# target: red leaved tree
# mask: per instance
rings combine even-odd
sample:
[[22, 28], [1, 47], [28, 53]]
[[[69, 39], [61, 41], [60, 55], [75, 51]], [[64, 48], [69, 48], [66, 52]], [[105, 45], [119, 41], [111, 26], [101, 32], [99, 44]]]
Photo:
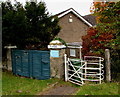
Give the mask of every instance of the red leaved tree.
[[111, 40], [113, 37], [112, 33], [106, 32], [107, 33], [102, 32], [104, 33], [101, 32], [101, 34], [98, 29], [98, 27], [93, 27], [95, 28], [91, 27], [87, 32], [87, 35], [82, 37], [83, 41], [83, 47], [82, 51], [83, 55], [97, 55], [101, 56], [101, 52], [102, 54], [107, 47], [108, 49], [108, 44]]
[[99, 1], [101, 2], [93, 2], [93, 6], [91, 7], [90, 12], [93, 14], [97, 17], [96, 19], [97, 23], [96, 27], [90, 28], [87, 33], [87, 35], [83, 37], [83, 55], [90, 54], [102, 54], [104, 53], [104, 49], [106, 48], [117, 49], [118, 52], [120, 48], [120, 2], [102, 2], [102, 0]]

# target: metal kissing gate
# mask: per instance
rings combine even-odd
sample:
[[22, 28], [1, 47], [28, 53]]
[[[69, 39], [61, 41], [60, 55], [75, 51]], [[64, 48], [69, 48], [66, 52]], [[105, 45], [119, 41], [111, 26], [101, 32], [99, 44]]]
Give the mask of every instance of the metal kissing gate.
[[100, 57], [92, 56], [86, 56], [84, 57], [84, 61], [80, 59], [73, 59], [67, 58], [67, 55], [66, 54], [64, 55], [65, 59], [65, 81], [69, 81], [73, 83], [78, 85], [82, 85], [85, 84], [86, 81], [90, 81], [99, 82], [101, 85], [101, 82], [104, 78], [103, 73], [104, 75], [104, 71], [103, 68], [104, 68], [102, 63], [101, 63], [104, 59]]

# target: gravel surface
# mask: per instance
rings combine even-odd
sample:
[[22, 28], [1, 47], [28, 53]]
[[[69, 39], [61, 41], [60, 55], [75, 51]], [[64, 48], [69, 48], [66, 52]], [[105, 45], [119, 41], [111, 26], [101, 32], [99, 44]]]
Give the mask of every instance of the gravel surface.
[[47, 95], [72, 95], [77, 92], [78, 88], [76, 88], [71, 86], [63, 85], [59, 85], [61, 86], [56, 86], [52, 88], [41, 93], [40, 95], [44, 95], [42, 96]]

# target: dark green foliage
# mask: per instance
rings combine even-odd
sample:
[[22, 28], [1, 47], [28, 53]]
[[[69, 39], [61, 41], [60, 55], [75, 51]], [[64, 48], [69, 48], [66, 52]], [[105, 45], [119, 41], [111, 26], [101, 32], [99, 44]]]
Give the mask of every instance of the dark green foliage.
[[52, 40], [59, 40], [63, 45], [67, 46], [66, 42], [62, 39], [58, 37], [56, 37]]
[[[97, 17], [98, 15], [98, 25], [96, 25], [102, 29], [99, 29], [99, 30], [102, 34], [103, 32], [105, 33], [110, 32], [108, 33], [112, 33], [113, 37], [110, 42], [107, 42], [109, 43], [104, 46], [108, 47], [111, 51], [111, 67], [112, 75], [114, 74], [114, 75], [118, 73], [120, 73], [120, 1], [116, 2], [108, 2], [100, 3], [102, 2], [97, 2], [96, 8], [94, 12], [96, 15]], [[113, 77], [115, 78], [116, 77], [112, 76]]]
[[9, 1], [2, 3], [2, 7], [3, 23], [3, 30], [2, 28], [3, 36], [3, 46], [6, 45], [10, 44], [15, 45], [20, 49], [47, 49], [47, 46], [52, 39], [57, 35], [60, 30], [60, 28], [58, 24], [58, 19], [56, 18], [55, 17], [53, 21], [53, 16], [49, 15], [48, 10], [47, 12], [46, 6], [44, 2], [34, 3], [36, 2], [26, 2], [25, 6], [16, 1], [14, 5], [11, 4], [11, 2], [7, 2]]
[[115, 50], [111, 50], [111, 71], [112, 75], [111, 73], [112, 77], [112, 80], [119, 81], [120, 81], [120, 50], [116, 49], [117, 50], [113, 49]]
[[113, 49], [120, 49], [120, 1], [118, 2], [106, 2], [103, 4], [99, 2], [96, 6], [96, 8], [94, 12], [94, 13], [97, 17], [98, 25], [96, 25], [102, 29], [99, 29], [101, 33], [105, 32], [105, 33], [107, 32], [112, 33], [113, 37], [114, 36], [112, 40], [111, 39], [111, 43], [110, 41], [107, 46]]

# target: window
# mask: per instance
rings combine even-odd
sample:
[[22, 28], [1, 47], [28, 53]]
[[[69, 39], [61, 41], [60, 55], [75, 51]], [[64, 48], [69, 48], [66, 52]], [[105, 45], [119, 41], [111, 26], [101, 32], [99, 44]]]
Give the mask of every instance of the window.
[[73, 19], [69, 18], [69, 23], [72, 23], [73, 21]]
[[73, 21], [72, 16], [69, 16], [69, 23], [72, 23]]
[[70, 56], [76, 57], [76, 54], [75, 49], [70, 49]]
[[50, 56], [53, 57], [59, 57], [59, 50], [51, 50], [50, 52]]

